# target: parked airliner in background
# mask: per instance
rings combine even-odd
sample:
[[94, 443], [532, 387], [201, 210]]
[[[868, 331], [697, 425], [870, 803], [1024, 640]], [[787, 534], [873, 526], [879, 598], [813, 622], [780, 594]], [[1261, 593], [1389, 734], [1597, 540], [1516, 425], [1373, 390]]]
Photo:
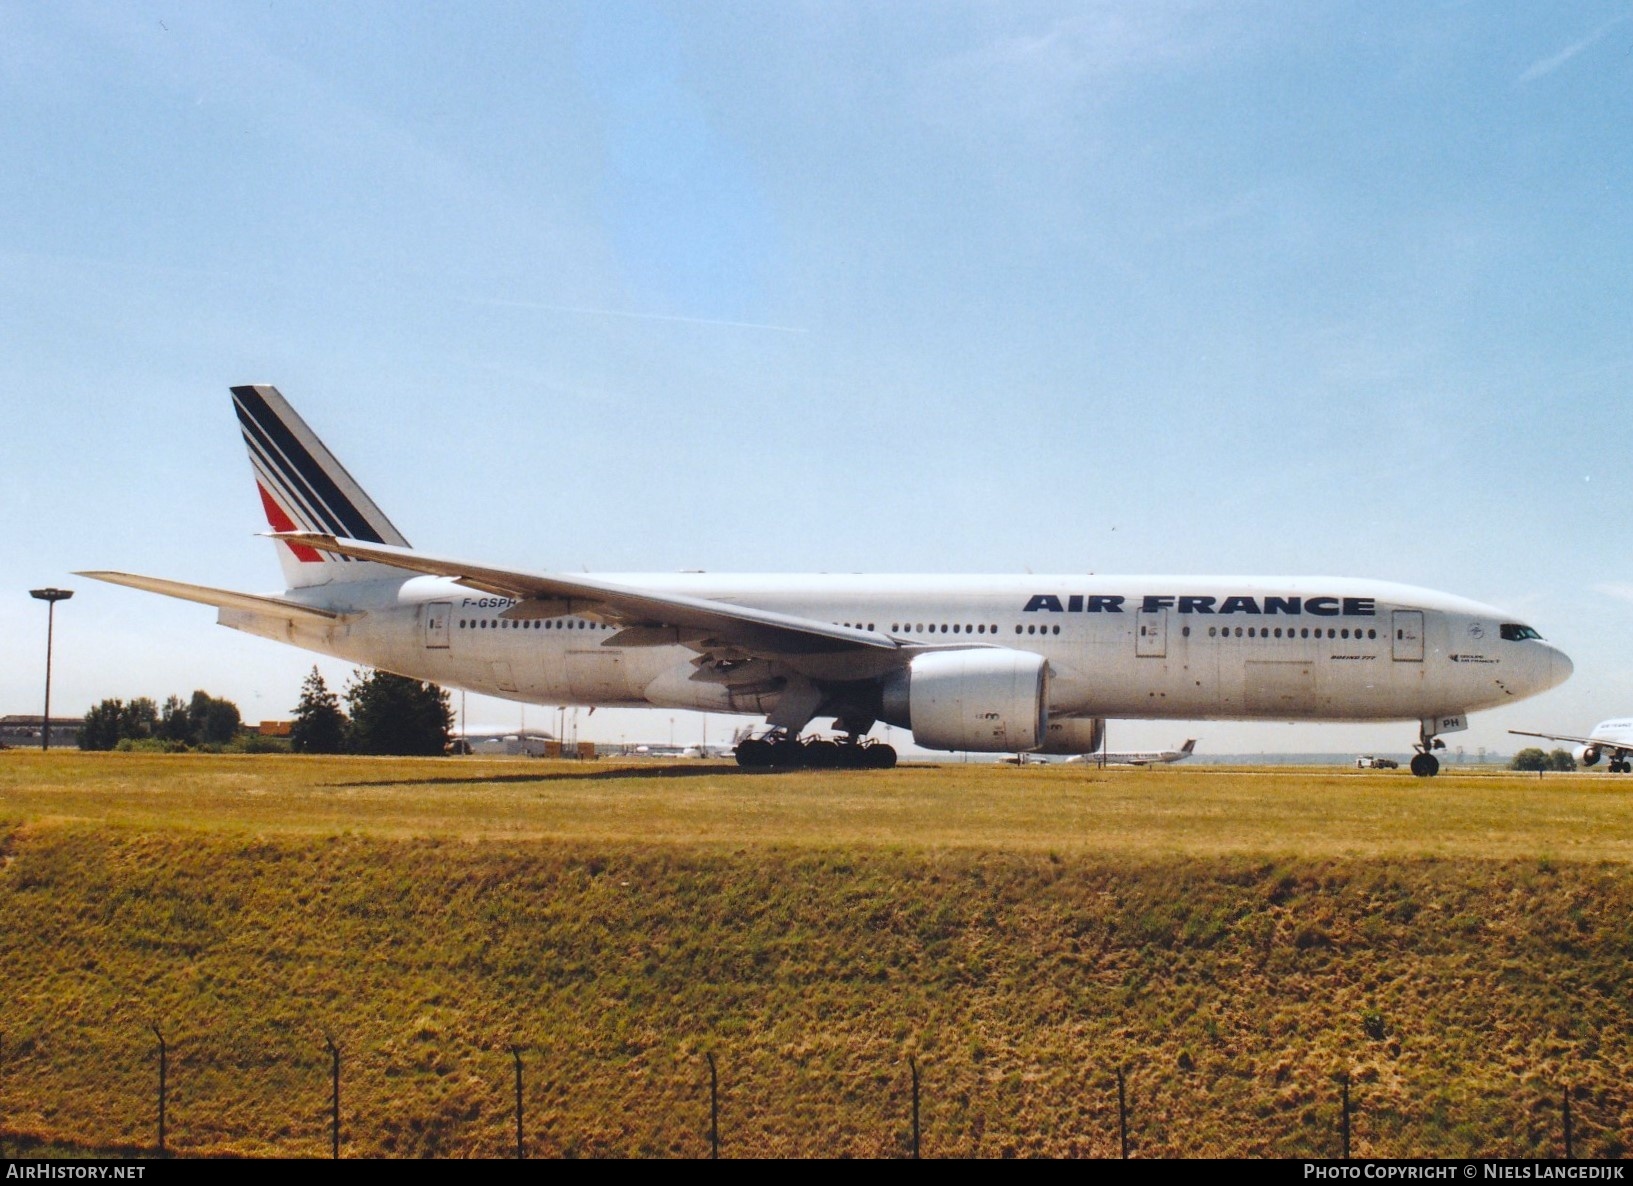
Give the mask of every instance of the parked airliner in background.
[[[1466, 713], [1514, 702], [1560, 684], [1573, 671], [1570, 659], [1513, 616], [1477, 602], [1410, 586], [1350, 578], [1264, 577], [619, 574], [600, 576], [509, 569], [415, 550], [273, 386], [240, 386], [231, 390], [261, 500], [287, 580], [283, 594], [255, 595], [112, 571], [82, 575], [214, 606], [223, 625], [357, 663], [480, 693], [546, 705], [643, 706], [766, 716], [769, 732], [735, 747], [741, 766], [889, 766], [896, 760], [890, 745], [864, 740], [877, 721], [910, 730], [917, 745], [945, 751], [1083, 754], [1099, 749], [1105, 718], [1307, 721], [1410, 721], [1419, 724], [1414, 773], [1434, 775], [1441, 734], [1467, 728]], [[801, 732], [817, 718], [832, 719], [839, 738], [801, 740]]]
[[1593, 767], [1604, 755], [1610, 758], [1607, 769], [1611, 773], [1633, 773], [1633, 761], [1629, 760], [1633, 752], [1633, 718], [1618, 718], [1599, 722], [1587, 737], [1509, 730], [1512, 734], [1575, 744], [1573, 756], [1580, 765]]
[[1156, 751], [1099, 752], [1077, 755], [1066, 759], [1067, 764], [1078, 763], [1104, 765], [1124, 765], [1143, 766], [1179, 762], [1192, 755], [1196, 741], [1188, 738], [1179, 748]]

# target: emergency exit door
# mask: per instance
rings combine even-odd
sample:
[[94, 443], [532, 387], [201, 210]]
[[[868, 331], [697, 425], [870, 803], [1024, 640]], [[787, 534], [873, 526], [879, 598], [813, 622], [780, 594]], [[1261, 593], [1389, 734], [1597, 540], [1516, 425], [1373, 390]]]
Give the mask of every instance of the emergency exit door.
[[1423, 615], [1422, 611], [1395, 610], [1392, 615], [1392, 656], [1394, 660], [1421, 662], [1424, 658]]
[[450, 644], [450, 624], [452, 608], [451, 602], [433, 602], [425, 605], [423, 612], [423, 623], [424, 645], [427, 649], [447, 649]]
[[1152, 611], [1140, 611], [1136, 616], [1136, 657], [1166, 657], [1166, 644], [1167, 608], [1162, 608]]

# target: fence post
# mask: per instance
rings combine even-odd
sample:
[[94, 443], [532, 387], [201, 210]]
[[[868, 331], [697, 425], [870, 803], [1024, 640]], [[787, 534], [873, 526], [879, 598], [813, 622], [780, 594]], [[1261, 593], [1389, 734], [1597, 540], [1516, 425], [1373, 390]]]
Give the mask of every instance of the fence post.
[[718, 1080], [716, 1063], [712, 1052], [705, 1052], [710, 1074], [710, 1135], [711, 1159], [719, 1160], [718, 1097]]
[[1125, 1072], [1123, 1067], [1119, 1066], [1117, 1070], [1117, 1084], [1120, 1154], [1121, 1159], [1127, 1159], [1129, 1155], [1125, 1082]]
[[326, 1045], [331, 1056], [332, 1097], [331, 1104], [332, 1138], [332, 1159], [340, 1159], [340, 1066], [341, 1060], [340, 1049], [329, 1033], [325, 1032], [324, 1036]]
[[521, 1056], [521, 1047], [513, 1044], [510, 1049], [514, 1059], [515, 1079], [515, 1116], [516, 1138], [516, 1156], [518, 1160], [525, 1159], [525, 1153], [523, 1123], [523, 1066]]
[[165, 1039], [157, 1024], [150, 1022], [150, 1027], [158, 1040], [159, 1048], [158, 1105], [157, 1113], [158, 1123], [158, 1156], [162, 1158], [166, 1156], [166, 1114], [167, 1092], [167, 1047]]
[[1350, 1103], [1349, 1094], [1350, 1078], [1349, 1071], [1341, 1072], [1340, 1079], [1342, 1095], [1341, 1129], [1342, 1135], [1342, 1157], [1345, 1161], [1351, 1158], [1350, 1128]]
[[1567, 1161], [1573, 1159], [1572, 1122], [1570, 1104], [1570, 1088], [1566, 1086], [1563, 1093], [1564, 1156]]
[[919, 1074], [915, 1058], [910, 1055], [909, 1059], [912, 1081], [912, 1159], [920, 1159], [920, 1085]]

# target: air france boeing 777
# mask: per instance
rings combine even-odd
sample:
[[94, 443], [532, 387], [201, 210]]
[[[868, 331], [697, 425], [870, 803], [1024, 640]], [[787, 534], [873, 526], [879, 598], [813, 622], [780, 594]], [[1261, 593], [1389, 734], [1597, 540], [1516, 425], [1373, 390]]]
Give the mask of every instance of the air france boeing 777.
[[[287, 587], [281, 595], [254, 595], [113, 571], [81, 574], [217, 607], [220, 624], [357, 663], [488, 695], [547, 705], [646, 706], [765, 716], [769, 731], [736, 747], [741, 766], [889, 766], [896, 751], [866, 737], [877, 721], [908, 730], [920, 746], [947, 751], [1089, 754], [1099, 748], [1105, 718], [1307, 721], [1407, 721], [1419, 724], [1414, 773], [1435, 775], [1440, 734], [1467, 728], [1466, 713], [1513, 702], [1561, 684], [1573, 670], [1569, 659], [1514, 616], [1474, 601], [1395, 583], [1323, 577], [580, 574], [516, 570], [415, 550], [273, 386], [240, 386], [231, 392]], [[838, 738], [801, 740], [802, 732], [817, 719], [832, 719]]]

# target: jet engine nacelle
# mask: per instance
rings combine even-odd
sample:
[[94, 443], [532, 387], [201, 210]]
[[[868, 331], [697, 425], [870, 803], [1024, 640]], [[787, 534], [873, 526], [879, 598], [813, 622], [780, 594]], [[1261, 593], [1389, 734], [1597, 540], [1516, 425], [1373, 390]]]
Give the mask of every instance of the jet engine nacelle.
[[1046, 738], [1039, 751], [1045, 754], [1063, 754], [1076, 755], [1093, 754], [1101, 748], [1104, 735], [1104, 718], [1086, 719], [1050, 719], [1047, 724]]
[[1597, 764], [1601, 756], [1600, 748], [1596, 746], [1579, 746], [1572, 753], [1577, 763], [1582, 766], [1589, 767]]
[[889, 678], [884, 687], [882, 719], [890, 724], [911, 729], [916, 744], [933, 749], [984, 752], [1022, 752], [1036, 749], [1046, 739], [1048, 671], [1046, 659], [1039, 655], [1005, 648], [931, 652], [915, 657], [906, 669]]

